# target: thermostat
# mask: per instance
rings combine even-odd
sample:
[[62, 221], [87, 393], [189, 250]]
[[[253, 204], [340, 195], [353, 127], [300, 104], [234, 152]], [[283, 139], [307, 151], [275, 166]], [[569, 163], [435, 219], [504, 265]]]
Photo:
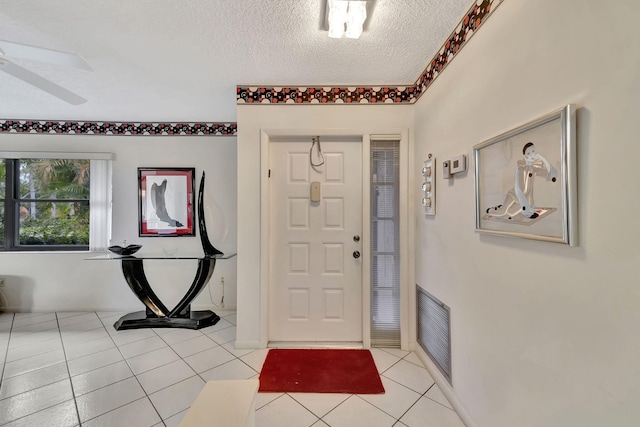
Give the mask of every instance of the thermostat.
[[455, 157], [451, 159], [450, 164], [450, 173], [453, 174], [462, 172], [466, 171], [467, 165], [466, 159], [466, 155], [463, 154]]

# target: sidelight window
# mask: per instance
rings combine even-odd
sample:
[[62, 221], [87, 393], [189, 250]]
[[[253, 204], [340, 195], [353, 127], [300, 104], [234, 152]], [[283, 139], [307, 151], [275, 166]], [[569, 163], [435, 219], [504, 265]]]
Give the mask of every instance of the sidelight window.
[[400, 250], [399, 205], [399, 160], [400, 142], [396, 140], [372, 140], [370, 164], [371, 176], [371, 290], [371, 335], [372, 345], [377, 346], [400, 347]]

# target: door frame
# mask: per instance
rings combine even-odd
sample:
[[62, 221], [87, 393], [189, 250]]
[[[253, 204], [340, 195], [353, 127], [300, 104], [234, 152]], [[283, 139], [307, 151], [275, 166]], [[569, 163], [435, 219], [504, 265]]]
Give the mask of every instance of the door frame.
[[[410, 142], [407, 129], [399, 129], [377, 130], [373, 132], [369, 129], [261, 129], [260, 142], [260, 230], [260, 339], [262, 347], [267, 347], [269, 340], [269, 306], [270, 274], [269, 270], [270, 248], [270, 218], [269, 155], [271, 140], [280, 138], [293, 137], [307, 138], [310, 144], [312, 136], [329, 137], [362, 137], [362, 241], [371, 242], [370, 225], [371, 220], [370, 207], [370, 139], [400, 139], [400, 252], [401, 256], [400, 275], [401, 311], [400, 315], [401, 325], [401, 349], [409, 349], [410, 335], [416, 332], [410, 327], [409, 318], [415, 311], [415, 296], [410, 290], [415, 276], [412, 259], [413, 249], [413, 227], [408, 215], [412, 212], [413, 188], [410, 184], [412, 175], [409, 163]], [[364, 348], [371, 348], [371, 264], [370, 251], [363, 246], [362, 267], [362, 344]]]

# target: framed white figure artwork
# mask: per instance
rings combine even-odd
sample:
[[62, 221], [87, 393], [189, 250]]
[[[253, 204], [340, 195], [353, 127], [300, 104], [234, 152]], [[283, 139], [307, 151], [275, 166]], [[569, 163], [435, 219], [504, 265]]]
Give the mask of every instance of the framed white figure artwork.
[[561, 243], [573, 246], [577, 245], [576, 144], [575, 106], [571, 104], [545, 116], [474, 146], [476, 231], [480, 232]]

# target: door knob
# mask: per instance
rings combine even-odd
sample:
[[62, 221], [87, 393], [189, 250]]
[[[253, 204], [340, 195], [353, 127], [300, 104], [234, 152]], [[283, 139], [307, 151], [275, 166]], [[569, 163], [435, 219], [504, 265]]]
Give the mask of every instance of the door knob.
[[353, 237], [353, 241], [355, 242], [359, 242], [360, 240], [360, 236], [358, 235], [354, 235]]
[[353, 257], [356, 259], [360, 257], [360, 252], [356, 250], [356, 251], [353, 252]]

